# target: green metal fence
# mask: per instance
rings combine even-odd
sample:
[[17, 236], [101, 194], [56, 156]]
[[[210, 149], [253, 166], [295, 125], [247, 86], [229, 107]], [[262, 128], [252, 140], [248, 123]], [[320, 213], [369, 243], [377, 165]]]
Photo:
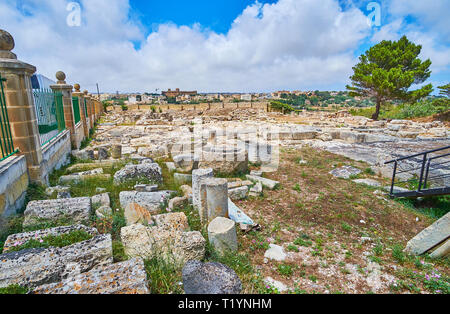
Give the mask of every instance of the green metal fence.
[[79, 102], [79, 98], [74, 96], [73, 98], [72, 96], [72, 102], [74, 115], [74, 119], [75, 125], [81, 120], [80, 111]]
[[86, 98], [84, 98], [84, 102], [85, 116], [86, 118], [90, 117], [88, 115], [87, 105], [87, 101]]
[[42, 146], [44, 145], [65, 129], [64, 113], [63, 106], [62, 93], [53, 91], [49, 89], [33, 89], [33, 96], [35, 105], [40, 137], [40, 142]]
[[0, 157], [0, 161], [5, 159], [9, 157], [17, 152], [14, 148], [9, 120], [6, 104], [6, 101], [3, 86], [3, 82], [7, 80], [2, 78], [0, 73], [0, 148], [1, 152]]

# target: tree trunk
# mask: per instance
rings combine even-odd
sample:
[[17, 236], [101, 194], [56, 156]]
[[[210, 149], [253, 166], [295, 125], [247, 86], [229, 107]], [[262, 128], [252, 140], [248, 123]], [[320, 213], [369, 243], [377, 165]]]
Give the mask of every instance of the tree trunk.
[[378, 120], [379, 115], [381, 106], [381, 100], [377, 99], [376, 106], [376, 110], [374, 114], [372, 115], [372, 119], [374, 120]]

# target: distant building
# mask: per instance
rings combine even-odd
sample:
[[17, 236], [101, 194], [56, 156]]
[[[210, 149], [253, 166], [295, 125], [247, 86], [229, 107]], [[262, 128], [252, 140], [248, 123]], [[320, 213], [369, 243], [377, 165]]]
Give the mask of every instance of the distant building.
[[252, 99], [252, 95], [250, 94], [243, 94], [240, 99], [244, 101], [251, 101]]
[[128, 96], [128, 104], [145, 103], [150, 103], [155, 98], [151, 95], [141, 94], [133, 94]]
[[104, 93], [100, 95], [100, 101], [104, 101], [111, 100], [114, 96], [114, 94], [110, 94]]
[[169, 91], [163, 91], [162, 94], [168, 98], [175, 98], [181, 96], [193, 96], [197, 95], [197, 91], [180, 91], [178, 87], [175, 91], [173, 91], [170, 89], [167, 90]]

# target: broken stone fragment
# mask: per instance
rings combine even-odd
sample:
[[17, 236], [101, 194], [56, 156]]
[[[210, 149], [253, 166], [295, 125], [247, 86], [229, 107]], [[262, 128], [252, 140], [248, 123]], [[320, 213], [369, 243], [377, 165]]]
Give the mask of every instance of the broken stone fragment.
[[52, 200], [33, 201], [29, 202], [24, 213], [25, 218], [23, 224], [24, 226], [28, 226], [40, 223], [44, 221], [55, 221], [64, 218], [74, 222], [75, 223], [82, 223], [88, 221], [91, 209], [91, 201], [89, 197], [83, 197], [79, 198], [60, 199]]
[[259, 176], [261, 177], [263, 174], [264, 173], [260, 170], [251, 170], [250, 175]]
[[98, 153], [98, 158], [96, 159], [100, 160], [104, 160], [108, 159], [108, 152], [106, 148], [104, 147], [99, 147], [97, 151]]
[[105, 205], [100, 207], [96, 210], [96, 213], [97, 217], [102, 218], [100, 219], [106, 218], [111, 216], [113, 212], [110, 206]]
[[158, 191], [158, 185], [146, 184], [138, 184], [134, 186], [135, 191], [140, 192], [154, 192]]
[[166, 201], [168, 201], [172, 193], [176, 193], [173, 191], [168, 191], [146, 192], [124, 191], [120, 192], [119, 196], [121, 207], [124, 208], [131, 203], [136, 203], [151, 213], [155, 213], [159, 211], [161, 206], [165, 204]]
[[187, 197], [192, 199], [192, 195], [193, 191], [192, 192], [192, 187], [188, 185], [182, 185], [180, 188], [183, 193], [183, 196]]
[[118, 163], [118, 161], [112, 160], [104, 160], [100, 162], [96, 161], [95, 161], [91, 163], [81, 163], [73, 165], [66, 170], [71, 173], [85, 171], [92, 170], [97, 168], [101, 168], [110, 169], [116, 164]]
[[51, 235], [54, 236], [59, 236], [70, 233], [76, 231], [84, 231], [91, 235], [97, 235], [98, 233], [97, 229], [88, 227], [83, 225], [77, 224], [78, 225], [65, 226], [57, 227], [53, 228], [34, 231], [15, 234], [8, 236], [4, 244], [3, 252], [6, 253], [12, 247], [24, 244], [30, 240], [39, 240]]
[[68, 278], [60, 282], [41, 286], [37, 288], [32, 292], [35, 294], [150, 294], [148, 287], [147, 276], [142, 258], [135, 258], [124, 262], [102, 266], [88, 272]]
[[200, 168], [212, 168], [215, 173], [227, 174], [240, 173], [244, 173], [248, 171], [248, 156], [247, 152], [243, 149], [237, 148], [233, 146], [203, 146], [202, 158], [197, 166]]
[[127, 226], [129, 226], [137, 223], [146, 224], [152, 224], [152, 217], [149, 211], [138, 204], [136, 203], [130, 203], [125, 206], [124, 210], [124, 214], [126, 221]]
[[431, 249], [438, 245], [447, 239], [450, 235], [450, 212], [444, 216], [428, 227], [418, 234], [407, 243], [405, 250], [408, 253], [416, 255], [420, 255], [425, 253]]
[[173, 156], [173, 161], [176, 167], [176, 169], [178, 169], [183, 172], [189, 172], [196, 168], [197, 168], [198, 162], [195, 161], [193, 156], [191, 155], [193, 154], [186, 154], [182, 155], [179, 155]]
[[158, 257], [177, 265], [183, 265], [186, 261], [195, 259], [200, 260], [204, 257], [206, 241], [203, 237], [200, 232], [196, 231], [192, 232], [184, 232], [174, 229], [167, 229], [159, 226], [149, 227], [140, 224], [136, 224], [121, 228], [121, 240], [124, 246], [125, 254], [130, 257], [136, 257], [149, 258]]
[[152, 182], [157, 183], [162, 183], [162, 172], [160, 166], [156, 163], [143, 163], [145, 164], [131, 165], [127, 165], [123, 168], [115, 173], [114, 178], [114, 183], [119, 184], [124, 182], [128, 180], [147, 179]]
[[208, 237], [209, 241], [215, 249], [218, 252], [223, 255], [226, 251], [230, 251], [235, 252], [238, 248], [237, 235], [236, 231], [235, 222], [227, 218], [221, 217], [217, 217], [209, 223], [208, 228]]
[[96, 236], [92, 239], [61, 248], [52, 247], [44, 249], [45, 248], [28, 249], [16, 252], [5, 253], [0, 255], [0, 287], [7, 287], [11, 285], [18, 285], [33, 288], [46, 284], [54, 283], [75, 275], [86, 272], [96, 267], [111, 264], [113, 260], [112, 253], [112, 242], [110, 234]]
[[342, 166], [344, 167], [336, 168], [329, 172], [332, 175], [338, 178], [348, 179], [352, 176], [355, 176], [361, 173], [361, 170], [351, 166]]
[[242, 186], [237, 188], [231, 189], [228, 190], [228, 196], [233, 200], [242, 200], [246, 198], [249, 191], [249, 190], [248, 186]]
[[242, 289], [242, 284], [238, 276], [232, 269], [225, 265], [216, 262], [208, 263], [204, 263], [192, 260], [187, 262], [184, 266], [182, 272], [183, 284], [184, 290], [186, 294], [240, 294]]
[[88, 174], [84, 175], [66, 175], [62, 176], [58, 179], [60, 184], [77, 183], [89, 179], [95, 179], [99, 181], [107, 181], [111, 179], [111, 175], [109, 174]]
[[260, 196], [263, 190], [263, 187], [261, 182], [257, 182], [250, 190], [249, 192], [249, 196], [256, 197]]
[[430, 253], [430, 257], [433, 258], [442, 258], [450, 255], [450, 239], [447, 239], [444, 243], [439, 246]]
[[362, 184], [374, 187], [381, 187], [381, 185], [378, 181], [371, 179], [356, 179], [352, 181], [359, 184]]
[[96, 195], [91, 197], [91, 201], [93, 206], [95, 205], [104, 206], [110, 206], [110, 200], [109, 193], [101, 193], [103, 194]]
[[174, 173], [174, 180], [176, 184], [180, 185], [187, 184], [191, 184], [192, 180], [192, 175], [190, 174], [188, 174]]
[[284, 250], [283, 247], [273, 244], [269, 244], [269, 249], [265, 252], [264, 257], [270, 259], [281, 262], [282, 261], [283, 261], [286, 259], [287, 255]]
[[58, 192], [57, 197], [57, 199], [66, 199], [71, 198], [71, 195], [69, 191], [66, 191], [62, 192]]
[[168, 172], [172, 172], [176, 171], [176, 166], [174, 162], [167, 162], [165, 163], [167, 168], [170, 171]]
[[94, 150], [90, 149], [85, 149], [83, 150], [73, 150], [72, 153], [73, 156], [81, 160], [93, 160], [94, 158]]
[[262, 186], [263, 186], [270, 189], [271, 190], [275, 189], [279, 184], [279, 182], [270, 179], [257, 176], [247, 175], [246, 174], [247, 179], [254, 182], [258, 183], [258, 182], [262, 184]]
[[45, 193], [49, 196], [52, 196], [56, 191], [56, 193], [63, 192], [70, 192], [70, 187], [64, 186], [63, 186], [57, 185], [59, 186], [50, 187], [46, 188], [46, 189]]
[[250, 186], [254, 184], [249, 180], [241, 181], [243, 180], [235, 180], [237, 181], [228, 182], [228, 189], [232, 189], [244, 186]]
[[153, 220], [156, 226], [163, 228], [163, 229], [172, 230], [183, 232], [185, 232], [189, 231], [189, 227], [188, 220], [186, 216], [183, 212], [179, 212], [175, 213], [172, 213], [164, 214], [153, 216]]
[[176, 197], [169, 200], [168, 207], [169, 211], [173, 211], [178, 208], [182, 208], [188, 204], [188, 197], [184, 197], [184, 196], [182, 197]]
[[286, 285], [281, 282], [276, 280], [271, 277], [267, 277], [264, 279], [264, 283], [269, 286], [281, 293], [286, 291], [290, 289], [286, 286]]

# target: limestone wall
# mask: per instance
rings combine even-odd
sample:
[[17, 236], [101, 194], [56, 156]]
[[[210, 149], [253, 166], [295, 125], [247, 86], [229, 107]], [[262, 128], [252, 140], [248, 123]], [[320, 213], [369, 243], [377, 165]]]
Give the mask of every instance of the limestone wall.
[[69, 162], [71, 158], [69, 158], [71, 151], [70, 130], [66, 130], [62, 132], [48, 143], [42, 147], [43, 160], [41, 165], [44, 181], [48, 184], [49, 175], [53, 170], [58, 169]]
[[84, 129], [82, 121], [81, 121], [76, 124], [75, 127], [75, 131], [76, 145], [76, 149], [79, 149], [80, 146], [82, 141], [83, 141], [85, 137], [84, 136]]
[[14, 155], [0, 162], [0, 230], [2, 229], [4, 220], [7, 217], [13, 214], [24, 205], [26, 191], [29, 183], [29, 178], [27, 168], [26, 159], [24, 155], [18, 156]]
[[[154, 107], [158, 113], [160, 111], [165, 112], [169, 110], [174, 110], [178, 111], [185, 110], [213, 110], [228, 109], [247, 108], [262, 109], [267, 110], [267, 102], [255, 102], [251, 103], [249, 102], [245, 102], [233, 103], [228, 102], [224, 103], [214, 103], [188, 104], [167, 104], [161, 105], [157, 104], [153, 105], [147, 104], [142, 104], [140, 105], [136, 104], [128, 105], [128, 110], [150, 110]], [[108, 110], [118, 111], [122, 111], [121, 106], [114, 106], [116, 107], [109, 106]]]

